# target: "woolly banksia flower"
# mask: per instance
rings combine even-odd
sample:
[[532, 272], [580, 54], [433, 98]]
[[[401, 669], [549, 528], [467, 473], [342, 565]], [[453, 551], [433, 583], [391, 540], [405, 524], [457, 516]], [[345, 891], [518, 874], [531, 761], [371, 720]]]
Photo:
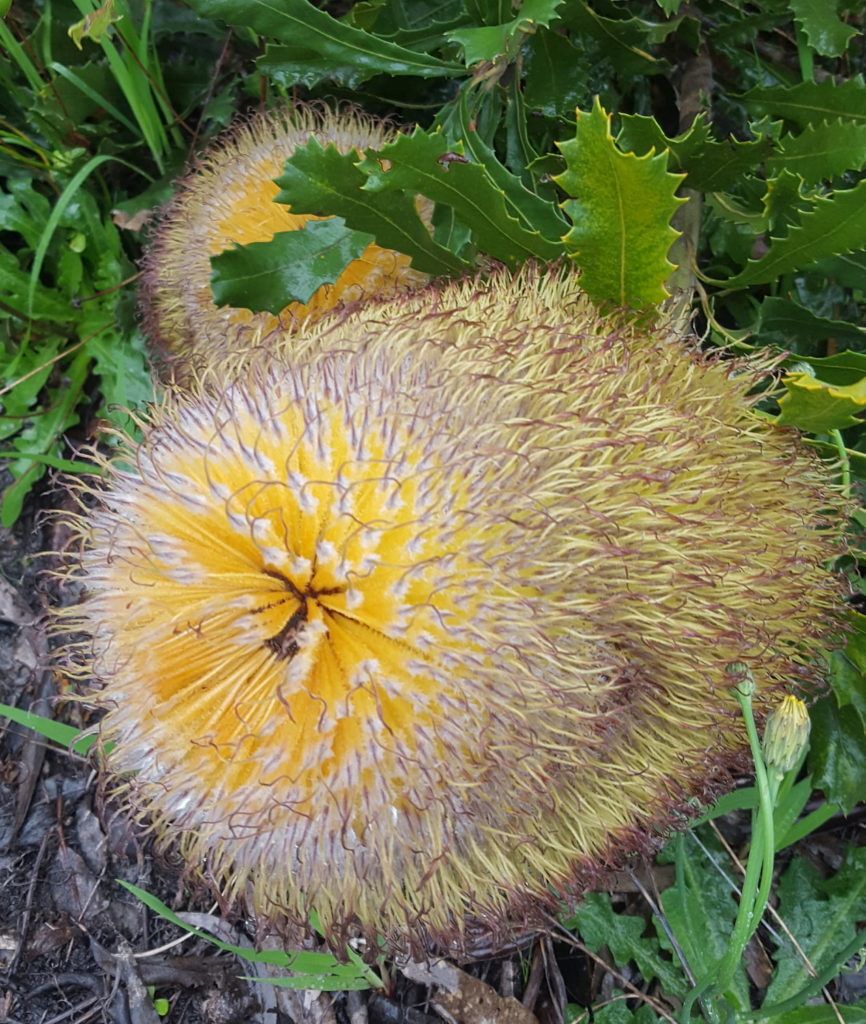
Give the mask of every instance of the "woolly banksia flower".
[[412, 269], [407, 256], [371, 243], [358, 259], [352, 261], [333, 285], [322, 285], [307, 303], [291, 302], [277, 315], [240, 308], [215, 306], [211, 290], [211, 258], [236, 244], [268, 241], [279, 232], [298, 230], [319, 216], [293, 213], [287, 205], [273, 202], [280, 190], [275, 181], [294, 150], [314, 136], [324, 147], [331, 143], [342, 153], [380, 147], [394, 134], [385, 122], [350, 108], [333, 112], [325, 108], [300, 106], [267, 113], [231, 131], [209, 150], [186, 177], [155, 227], [145, 258], [141, 289], [145, 327], [158, 356], [182, 378], [199, 363], [216, 363], [249, 330], [260, 333], [314, 319], [339, 306], [371, 297], [388, 297], [426, 282], [426, 276]]
[[671, 336], [601, 320], [566, 276], [529, 271], [407, 297], [405, 307], [369, 308], [324, 327], [286, 366], [251, 367], [230, 383], [215, 376], [198, 395], [168, 398], [152, 414], [141, 441], [106, 461], [93, 508], [77, 521], [87, 599], [61, 621], [92, 636], [80, 668], [96, 681], [107, 760], [131, 806], [216, 887], [264, 920], [305, 927], [313, 908], [330, 939], [354, 929], [415, 949], [431, 940], [463, 947], [470, 917], [502, 931], [556, 905], [557, 894], [578, 892], [726, 785], [747, 748], [726, 665], [741, 661], [755, 679], [758, 711], [794, 680], [806, 686], [839, 597], [826, 561], [838, 553], [842, 500], [822, 465], [801, 448], [795, 433], [753, 416], [755, 368], [700, 354]]

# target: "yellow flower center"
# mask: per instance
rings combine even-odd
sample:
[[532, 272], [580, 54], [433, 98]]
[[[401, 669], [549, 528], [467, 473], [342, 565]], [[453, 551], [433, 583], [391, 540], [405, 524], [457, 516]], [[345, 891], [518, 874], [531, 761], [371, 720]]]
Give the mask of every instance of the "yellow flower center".
[[[123, 662], [111, 671], [127, 685], [150, 685], [154, 719], [171, 722], [172, 741], [153, 750], [157, 776], [195, 778], [222, 807], [243, 796], [233, 808], [232, 828], [261, 827], [270, 809], [281, 805], [302, 816], [321, 812], [323, 792], [353, 822], [359, 794], [379, 794], [378, 802], [398, 810], [412, 795], [411, 767], [423, 745], [425, 765], [443, 764], [456, 755], [473, 760], [466, 733], [449, 752], [447, 721], [469, 710], [459, 680], [481, 654], [466, 625], [490, 594], [492, 571], [476, 559], [482, 543], [489, 559], [496, 556], [496, 528], [475, 537], [466, 473], [453, 466], [443, 478], [440, 454], [426, 452], [401, 419], [375, 421], [367, 408], [296, 396], [274, 417], [250, 404], [233, 409], [231, 419], [204, 420], [194, 408], [180, 415], [181, 438], [166, 438], [141, 459], [130, 532], [113, 538], [116, 556], [92, 588], [102, 590], [100, 619], [122, 623]], [[125, 711], [120, 700], [112, 718], [119, 727]], [[369, 808], [356, 824], [362, 831]]]

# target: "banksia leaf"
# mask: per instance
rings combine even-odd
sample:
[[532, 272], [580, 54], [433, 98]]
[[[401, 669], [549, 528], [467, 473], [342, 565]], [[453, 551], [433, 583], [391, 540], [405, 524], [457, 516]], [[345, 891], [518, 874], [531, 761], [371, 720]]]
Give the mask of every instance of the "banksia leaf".
[[248, 28], [263, 36], [282, 41], [297, 49], [301, 44], [306, 51], [320, 56], [325, 70], [335, 66], [344, 70], [339, 77], [342, 84], [352, 87], [380, 73], [396, 76], [405, 75], [426, 78], [466, 74], [464, 67], [421, 52], [414, 51], [338, 20], [305, 0], [280, 0], [279, 5], [263, 0], [191, 0], [190, 6], [203, 17], [217, 19]]
[[799, 28], [803, 31], [811, 49], [822, 56], [839, 57], [843, 55], [852, 37], [858, 34], [858, 28], [844, 23], [835, 9], [837, 5], [809, 0], [790, 0], [790, 9]]
[[368, 177], [365, 189], [374, 192], [404, 191], [410, 194], [418, 193], [437, 203], [443, 203], [453, 208], [461, 220], [472, 230], [475, 243], [485, 253], [512, 266], [528, 259], [555, 260], [562, 255], [562, 245], [558, 238], [547, 238], [526, 223], [519, 208], [483, 164], [472, 161], [465, 153], [463, 143], [450, 144], [441, 130], [426, 132], [419, 128], [410, 136], [402, 134], [361, 165]]
[[838, 84], [832, 77], [820, 83], [804, 82], [791, 86], [775, 86], [754, 88], [743, 94], [740, 98], [748, 111], [757, 116], [767, 115], [773, 118], [783, 118], [803, 128], [809, 125], [819, 125], [829, 118], [838, 117], [860, 123], [866, 122], [866, 84], [860, 74]]
[[415, 193], [375, 193], [365, 188], [367, 177], [357, 166], [361, 156], [356, 153], [341, 153], [333, 145], [325, 147], [313, 136], [306, 145], [298, 147], [287, 161], [276, 182], [280, 189], [275, 201], [287, 204], [298, 212], [316, 214], [330, 213], [344, 218], [357, 231], [369, 232], [383, 245], [411, 257], [413, 266], [420, 271], [436, 276], [464, 271], [471, 267], [448, 250], [435, 243], [428, 228], [419, 215]]
[[555, 906], [558, 894], [583, 891], [635, 849], [649, 848], [695, 799], [708, 800], [730, 783], [729, 769], [747, 763], [745, 735], [725, 666], [740, 662], [754, 681], [760, 712], [794, 679], [807, 687], [837, 611], [838, 583], [824, 565], [838, 553], [844, 504], [826, 469], [786, 431], [753, 415], [758, 368], [700, 355], [667, 328], [652, 332], [601, 317], [568, 275], [530, 270], [413, 293], [311, 326], [268, 353], [206, 374], [197, 393], [172, 392], [151, 415], [142, 442], [103, 459], [103, 480], [84, 486], [87, 507], [72, 524], [83, 544], [80, 562], [70, 567], [89, 593], [82, 605], [60, 611], [59, 628], [91, 636], [78, 650], [80, 673], [96, 682], [88, 699], [107, 711], [100, 731], [119, 794], [224, 895], [280, 927], [306, 929], [313, 908], [326, 935], [337, 943], [352, 929], [421, 951], [431, 942], [467, 948], [467, 917], [482, 921], [500, 940]]
[[254, 243], [226, 251], [210, 260], [214, 270], [211, 278], [214, 300], [219, 306], [245, 306], [254, 312], [267, 311], [277, 316], [289, 302], [307, 303], [322, 285], [334, 284], [352, 261], [358, 259], [374, 240], [373, 236], [347, 228], [342, 218], [331, 217], [320, 221], [311, 221], [295, 231], [279, 232], [268, 242]]
[[[540, 26], [546, 27], [555, 16], [558, 8], [562, 6], [563, 0], [522, 0], [515, 18], [500, 24], [481, 27], [460, 28], [447, 33], [449, 38], [463, 47], [466, 64], [470, 65], [482, 61], [489, 61], [518, 48], [523, 34], [531, 34]], [[518, 41], [515, 47], [515, 36]]]
[[767, 176], [775, 176], [785, 169], [800, 175], [808, 184], [826, 180], [850, 170], [860, 170], [866, 163], [866, 120], [859, 123], [843, 122], [840, 118], [809, 126], [796, 136], [783, 136], [778, 143], [778, 151], [766, 161]]
[[779, 399], [780, 413], [777, 423], [795, 426], [802, 430], [818, 434], [855, 425], [862, 421], [858, 416], [866, 409], [866, 377], [850, 385], [834, 385], [818, 379], [811, 373], [798, 372], [786, 374], [783, 380], [787, 393]]
[[610, 118], [596, 97], [591, 113], [577, 110], [576, 139], [558, 143], [569, 169], [554, 179], [572, 198], [562, 205], [574, 224], [564, 239], [568, 253], [583, 272], [581, 285], [595, 300], [639, 308], [660, 303], [669, 294], [664, 283], [674, 268], [667, 255], [677, 236], [669, 221], [683, 200], [674, 195], [684, 176], [667, 173], [667, 154], [637, 156], [619, 151], [610, 132]]
[[767, 253], [758, 260], [749, 260], [743, 270], [727, 280], [712, 282], [728, 288], [737, 288], [776, 281], [780, 275], [808, 267], [826, 257], [861, 250], [866, 236], [866, 181], [862, 181], [854, 188], [837, 192], [828, 197], [815, 196], [813, 208], [801, 215], [799, 221], [784, 237], [771, 239]]
[[730, 186], [752, 171], [756, 163], [760, 163], [774, 152], [774, 142], [766, 138], [750, 141], [741, 141], [730, 138], [723, 140], [713, 138], [706, 114], [698, 115], [687, 131], [676, 137], [667, 137], [656, 119], [648, 116], [620, 114], [620, 129], [615, 142], [620, 150], [642, 156], [654, 149], [659, 153], [668, 152], [670, 169], [686, 173], [685, 185], [698, 191], [711, 192]]
[[[312, 137], [358, 159], [363, 148], [381, 146], [391, 134], [383, 122], [354, 111], [299, 107], [267, 114], [231, 132], [210, 150], [186, 178], [158, 224], [146, 254], [142, 282], [142, 306], [146, 328], [163, 365], [181, 379], [207, 363], [219, 360], [234, 351], [240, 337], [259, 338], [272, 330], [290, 328], [345, 304], [374, 296], [385, 297], [426, 282], [426, 276], [411, 268], [409, 256], [369, 243], [357, 259], [350, 260], [333, 284], [324, 284], [304, 303], [287, 300], [276, 315], [238, 305], [216, 307], [211, 290], [211, 259], [236, 245], [270, 241], [276, 234], [295, 231], [320, 217], [293, 212], [285, 205], [274, 201], [280, 190], [274, 180], [282, 173], [285, 160]], [[299, 290], [297, 274], [309, 284], [309, 269], [296, 264], [280, 268], [280, 273], [293, 281], [289, 291]], [[351, 235], [353, 248], [359, 238]]]

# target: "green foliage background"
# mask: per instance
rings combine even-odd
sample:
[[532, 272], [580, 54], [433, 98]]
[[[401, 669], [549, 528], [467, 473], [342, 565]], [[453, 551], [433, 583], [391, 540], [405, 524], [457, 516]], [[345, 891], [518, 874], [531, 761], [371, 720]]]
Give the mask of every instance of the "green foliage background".
[[[153, 395], [144, 341], [136, 322], [134, 284], [146, 213], [166, 198], [187, 160], [241, 111], [293, 99], [349, 100], [411, 126], [380, 152], [348, 157], [312, 141], [286, 160], [279, 199], [298, 211], [336, 217], [213, 259], [218, 301], [274, 311], [336, 277], [370, 239], [408, 254], [416, 267], [438, 277], [469, 271], [492, 258], [514, 267], [527, 259], [575, 261], [587, 292], [601, 305], [630, 306], [649, 318], [673, 303], [691, 303], [707, 344], [787, 351], [783, 396], [766, 402], [761, 414], [802, 429], [822, 454], [839, 462], [845, 485], [859, 506], [866, 477], [866, 174], [866, 40], [862, 4], [839, 0], [628, 0], [383, 0], [314, 4], [304, 0], [38, 0], [0, 7], [0, 454], [9, 473], [0, 518], [10, 526], [45, 471], [84, 469], [74, 452], [85, 439], [111, 441], [106, 426], [132, 427], [128, 412]], [[722, 1000], [729, 1018], [811, 1024], [840, 1018], [804, 1004], [862, 943], [854, 924], [865, 919], [862, 849], [846, 846], [838, 874], [824, 880], [789, 849], [839, 812], [849, 812], [866, 792], [866, 623], [860, 537], [866, 509], [851, 516], [852, 554], [839, 567], [851, 581], [851, 640], [830, 656], [832, 690], [812, 710], [813, 740], [805, 769], [785, 782], [776, 809], [777, 850], [789, 852], [778, 887], [779, 908], [815, 968], [812, 976], [774, 931], [777, 965], [766, 992], [756, 993], [740, 969]], [[567, 920], [593, 949], [606, 945], [617, 963], [631, 962], [671, 1007], [712, 967], [737, 908], [718, 865], [724, 857], [702, 825], [669, 848], [676, 876], [647, 930], [644, 920], [618, 916], [605, 894], [593, 896]], [[657, 1020], [649, 1005], [616, 1001], [594, 1013], [599, 1024]], [[432, 235], [414, 210], [418, 193], [435, 203]], [[720, 808], [753, 808], [754, 790], [742, 790]], [[843, 1020], [866, 1020], [866, 1003], [839, 1009]], [[703, 1008], [709, 1019], [726, 1019], [718, 1007]], [[824, 802], [806, 807], [814, 786]]]

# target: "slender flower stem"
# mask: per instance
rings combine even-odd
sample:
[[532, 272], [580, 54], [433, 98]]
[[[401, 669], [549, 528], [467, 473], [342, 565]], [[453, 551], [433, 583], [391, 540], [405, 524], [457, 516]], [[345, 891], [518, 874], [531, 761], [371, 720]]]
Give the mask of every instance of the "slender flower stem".
[[693, 1005], [699, 998], [709, 1021], [718, 1020], [718, 1011], [705, 997], [712, 989], [722, 996], [730, 986], [747, 944], [761, 920], [769, 898], [774, 866], [774, 818], [773, 811], [782, 775], [775, 771], [769, 775], [764, 761], [752, 709], [753, 679], [749, 676], [733, 691], [742, 711], [753, 757], [758, 793], [758, 807], [754, 815], [752, 840], [743, 883], [737, 917], [727, 950], [717, 967], [715, 979], [707, 978], [687, 995], [679, 1018], [684, 1022], [689, 1021]]
[[752, 842], [735, 926], [727, 952], [721, 963], [717, 980], [717, 989], [723, 991], [729, 986], [748, 942], [758, 926], [768, 901], [774, 866], [774, 805], [781, 777], [778, 772], [773, 771], [772, 778], [767, 772], [753, 715], [751, 694], [738, 687], [734, 692], [742, 710], [754, 761], [759, 803], [754, 819]]

